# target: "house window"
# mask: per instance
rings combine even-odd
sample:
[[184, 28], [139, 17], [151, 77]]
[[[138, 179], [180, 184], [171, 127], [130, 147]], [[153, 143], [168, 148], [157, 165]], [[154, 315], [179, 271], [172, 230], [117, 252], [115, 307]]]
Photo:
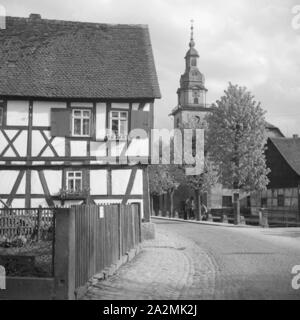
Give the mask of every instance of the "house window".
[[126, 138], [128, 133], [128, 112], [124, 111], [111, 111], [110, 116], [110, 128], [114, 139], [115, 138]]
[[67, 172], [67, 190], [73, 192], [83, 191], [82, 190], [82, 172], [80, 171], [71, 171]]
[[261, 197], [261, 207], [267, 207], [267, 198], [263, 197], [262, 199]]
[[72, 132], [73, 136], [90, 136], [91, 118], [91, 112], [90, 110], [80, 109], [74, 109], [72, 112], [72, 128], [73, 128]]
[[194, 98], [194, 104], [199, 104], [199, 99], [198, 98]]
[[233, 206], [232, 201], [232, 196], [223, 196], [222, 199], [222, 207], [231, 207]]
[[191, 66], [196, 66], [197, 65], [197, 61], [194, 57], [191, 61]]
[[3, 107], [0, 107], [0, 126], [3, 126], [4, 120], [4, 111]]
[[278, 195], [277, 198], [278, 205], [279, 207], [283, 207], [284, 205], [284, 195]]

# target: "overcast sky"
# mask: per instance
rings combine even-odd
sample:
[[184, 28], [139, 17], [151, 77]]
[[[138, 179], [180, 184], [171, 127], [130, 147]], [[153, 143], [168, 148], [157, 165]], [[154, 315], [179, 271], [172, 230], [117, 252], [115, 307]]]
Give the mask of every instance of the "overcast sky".
[[205, 76], [208, 90], [207, 101], [214, 102], [222, 95], [229, 82], [245, 86], [252, 91], [256, 98], [267, 112], [266, 119], [276, 125], [288, 136], [294, 133], [300, 134], [300, 30], [293, 30], [291, 23], [293, 17], [292, 10], [293, 6], [300, 4], [300, 0], [157, 0], [25, 0], [0, 0], [0, 4], [5, 7], [8, 15], [17, 16], [27, 16], [31, 13], [40, 13], [43, 18], [110, 23], [149, 24], [159, 81], [163, 98], [156, 102], [155, 117], [156, 127], [171, 127], [172, 123], [168, 115], [177, 102], [176, 91], [179, 85], [179, 79], [184, 70], [184, 57], [188, 48], [190, 20], [194, 18], [195, 24], [194, 37], [200, 57], [199, 69]]

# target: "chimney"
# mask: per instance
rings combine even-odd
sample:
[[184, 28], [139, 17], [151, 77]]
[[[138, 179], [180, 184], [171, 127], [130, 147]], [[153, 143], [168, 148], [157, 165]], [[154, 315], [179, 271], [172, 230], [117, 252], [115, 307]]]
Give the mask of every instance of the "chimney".
[[39, 14], [31, 13], [29, 17], [30, 20], [33, 21], [37, 21], [41, 20], [41, 15]]
[[299, 137], [298, 134], [293, 134], [293, 138], [296, 139]]

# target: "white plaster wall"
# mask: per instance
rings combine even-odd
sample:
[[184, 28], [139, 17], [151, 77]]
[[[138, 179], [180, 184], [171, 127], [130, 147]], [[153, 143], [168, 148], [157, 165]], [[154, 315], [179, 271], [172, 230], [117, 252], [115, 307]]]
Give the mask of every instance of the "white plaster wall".
[[40, 198], [38, 199], [31, 199], [31, 207], [34, 208], [38, 208], [40, 206], [45, 207], [49, 207], [45, 198]]
[[28, 124], [29, 101], [14, 101], [11, 100], [7, 101], [7, 124], [13, 126], [27, 126]]
[[148, 111], [149, 113], [150, 109], [150, 103], [146, 103], [143, 109], [143, 111]]
[[37, 172], [38, 171], [31, 171], [31, 193], [34, 194], [44, 194], [43, 188], [42, 187], [39, 176]]
[[147, 139], [133, 139], [129, 146], [126, 153], [127, 156], [148, 156], [149, 154], [149, 141], [148, 137]]
[[12, 202], [11, 207], [14, 208], [24, 208], [25, 206], [25, 199], [14, 199]]
[[111, 108], [122, 109], [129, 109], [129, 103], [112, 103], [111, 106]]
[[3, 150], [6, 146], [7, 145], [7, 141], [5, 137], [3, 135], [1, 131], [0, 133], [0, 154], [1, 154]]
[[[32, 133], [32, 156], [37, 156], [46, 143], [44, 139], [39, 131], [33, 130]], [[44, 157], [44, 154], [43, 155]]]
[[129, 180], [130, 175], [131, 173], [131, 169], [122, 169], [118, 170], [112, 170], [112, 194], [115, 195], [124, 195], [126, 191]]
[[71, 148], [71, 156], [87, 156], [87, 142], [85, 141], [72, 141], [70, 142]]
[[143, 171], [140, 169], [138, 169], [136, 175], [132, 190], [131, 194], [134, 195], [142, 195], [143, 193]]
[[91, 108], [93, 107], [93, 103], [81, 102], [72, 102], [71, 105], [71, 107], [78, 108]]
[[67, 106], [65, 102], [59, 102], [39, 101], [34, 101], [33, 104], [33, 126], [47, 126], [47, 127], [51, 126], [51, 109], [54, 108], [66, 108]]
[[105, 170], [91, 170], [90, 173], [90, 189], [91, 195], [106, 195], [107, 193], [107, 171]]
[[56, 170], [44, 170], [44, 173], [47, 184], [51, 195], [55, 195], [55, 194], [59, 193], [60, 190], [62, 186], [62, 171]]
[[0, 194], [10, 194], [16, 180], [19, 173], [19, 171], [11, 170], [0, 170]]
[[[1, 198], [1, 199], [5, 204], [7, 201], [7, 199], [5, 198]], [[5, 207], [2, 203], [1, 201], [0, 203], [0, 208], [4, 208]]]
[[21, 132], [21, 133], [18, 137], [13, 144], [17, 151], [20, 155], [21, 157], [25, 157], [27, 154], [27, 129], [25, 132], [25, 130]]
[[17, 192], [17, 194], [25, 194], [26, 177], [26, 176], [26, 173], [24, 174], [18, 189]]
[[125, 142], [117, 142], [113, 141], [112, 143], [111, 141], [111, 156], [117, 157], [120, 156], [125, 145]]
[[65, 156], [65, 138], [61, 137], [57, 137], [52, 141], [52, 145], [56, 151], [59, 157], [60, 156]]
[[106, 104], [104, 103], [97, 103], [96, 106], [96, 139], [98, 140], [102, 140], [105, 138], [106, 134]]
[[138, 110], [139, 106], [139, 103], [133, 103], [132, 106], [132, 110]]
[[91, 156], [97, 156], [102, 157], [106, 156], [106, 143], [100, 142], [92, 142], [91, 140], [90, 146], [90, 150]]

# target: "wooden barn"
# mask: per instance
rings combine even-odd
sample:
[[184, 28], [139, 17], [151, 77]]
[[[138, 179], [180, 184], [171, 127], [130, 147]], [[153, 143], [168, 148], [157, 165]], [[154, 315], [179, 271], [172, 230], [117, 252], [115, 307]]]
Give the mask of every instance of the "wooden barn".
[[75, 204], [76, 203], [124, 203], [140, 202], [146, 220], [149, 216], [149, 194], [147, 174], [147, 163], [139, 159], [149, 159], [149, 137], [128, 139], [130, 130], [141, 128], [149, 130], [153, 127], [154, 101], [160, 94], [148, 28], [143, 25], [117, 25], [49, 20], [43, 19], [37, 14], [31, 14], [29, 18], [6, 17], [6, 29], [0, 31], [0, 198], [2, 205], [21, 208]]
[[271, 170], [268, 177], [270, 181], [266, 191], [252, 194], [251, 197], [251, 207], [255, 208], [260, 207], [264, 207], [269, 209], [278, 210], [282, 212], [291, 212], [296, 214], [300, 221], [300, 203], [299, 199], [300, 195], [300, 139], [297, 135], [292, 138], [287, 138], [277, 137], [268, 139], [266, 153], [266, 160], [268, 168]]

